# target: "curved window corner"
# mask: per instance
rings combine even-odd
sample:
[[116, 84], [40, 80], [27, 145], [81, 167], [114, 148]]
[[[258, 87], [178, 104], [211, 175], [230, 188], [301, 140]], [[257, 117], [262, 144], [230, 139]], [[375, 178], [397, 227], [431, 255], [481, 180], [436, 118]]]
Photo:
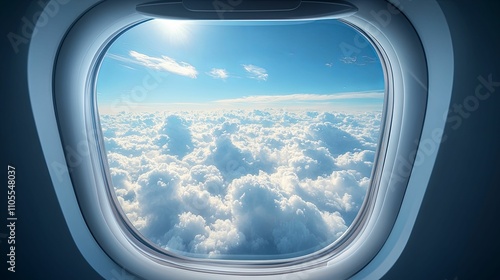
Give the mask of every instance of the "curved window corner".
[[[386, 7], [386, 1], [354, 2], [339, 16], [319, 15], [291, 18], [213, 20], [201, 19], [159, 19], [137, 12], [136, 6], [148, 1], [104, 1], [89, 9], [69, 30], [60, 48], [54, 70], [54, 109], [71, 180], [86, 225], [100, 247], [115, 263], [141, 278], [156, 279], [168, 274], [175, 278], [216, 278], [232, 279], [236, 276], [274, 277], [278, 275], [307, 273], [307, 277], [349, 278], [365, 266], [377, 254], [390, 233], [406, 190], [423, 124], [427, 99], [427, 68], [420, 40], [412, 26], [402, 14], [394, 14], [390, 26], [381, 26], [369, 12]], [[186, 16], [210, 13], [205, 11], [188, 11]]]

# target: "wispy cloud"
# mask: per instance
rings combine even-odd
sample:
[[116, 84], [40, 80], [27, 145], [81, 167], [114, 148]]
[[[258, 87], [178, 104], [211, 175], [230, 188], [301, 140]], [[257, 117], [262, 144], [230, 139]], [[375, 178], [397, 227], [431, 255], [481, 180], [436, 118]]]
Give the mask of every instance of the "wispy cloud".
[[218, 100], [214, 102], [221, 103], [272, 103], [295, 102], [306, 102], [327, 101], [351, 99], [383, 99], [385, 93], [381, 92], [357, 92], [353, 93], [327, 94], [322, 95], [320, 94], [304, 94], [276, 95], [272, 95], [250, 96], [239, 98]]
[[248, 72], [250, 78], [265, 81], [268, 79], [268, 75], [266, 69], [254, 65], [248, 64], [250, 65], [243, 64], [244, 69]]
[[132, 57], [141, 65], [152, 69], [169, 72], [175, 74], [192, 78], [196, 78], [198, 73], [195, 67], [185, 62], [178, 62], [174, 59], [167, 56], [155, 57], [150, 56], [134, 51], [130, 51], [129, 54]]
[[377, 62], [377, 59], [373, 57], [368, 56], [356, 57], [357, 56], [350, 57], [346, 57], [348, 56], [338, 59], [345, 64], [364, 65], [373, 63]]
[[357, 59], [357, 57], [355, 56], [353, 57], [343, 57], [339, 60], [342, 62], [346, 64], [352, 64], [356, 63]]
[[222, 79], [224, 80], [228, 78], [229, 76], [228, 72], [224, 69], [214, 68], [212, 68], [210, 72], [206, 73], [210, 76], [216, 79]]
[[107, 58], [114, 59], [114, 60], [130, 64], [142, 65], [143, 64], [134, 59], [132, 59], [128, 57], [125, 57], [118, 55], [107, 52], [105, 56]]

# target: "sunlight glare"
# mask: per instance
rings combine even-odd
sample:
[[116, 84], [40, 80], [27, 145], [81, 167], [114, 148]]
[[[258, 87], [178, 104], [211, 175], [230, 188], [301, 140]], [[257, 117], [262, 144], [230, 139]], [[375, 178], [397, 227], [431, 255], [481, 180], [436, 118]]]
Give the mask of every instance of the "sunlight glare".
[[157, 22], [157, 26], [166, 37], [170, 43], [183, 44], [187, 43], [189, 41], [192, 25], [190, 21], [182, 20], [154, 20]]

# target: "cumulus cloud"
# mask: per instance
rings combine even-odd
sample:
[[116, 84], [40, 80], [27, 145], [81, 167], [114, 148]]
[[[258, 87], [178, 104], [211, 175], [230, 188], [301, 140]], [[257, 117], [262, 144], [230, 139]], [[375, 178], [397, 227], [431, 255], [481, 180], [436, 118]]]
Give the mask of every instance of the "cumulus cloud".
[[228, 78], [229, 76], [228, 72], [225, 69], [213, 68], [207, 74], [212, 77], [216, 79], [220, 79], [224, 80]]
[[159, 132], [159, 136], [157, 142], [163, 149], [165, 153], [177, 156], [181, 158], [183, 157], [193, 149], [193, 145], [191, 137], [191, 133], [187, 125], [184, 120], [177, 116], [173, 115], [166, 118], [165, 123], [161, 130]]
[[100, 116], [113, 185], [120, 204], [129, 220], [145, 237], [161, 247], [175, 253], [214, 258], [245, 258], [264, 259], [292, 257], [313, 252], [333, 242], [345, 232], [358, 213], [369, 186], [379, 131], [381, 112], [370, 112], [355, 114], [310, 111], [290, 112], [279, 110], [221, 110], [213, 111], [148, 113], [124, 113]]
[[171, 73], [192, 78], [196, 78], [198, 73], [195, 67], [185, 62], [178, 62], [174, 59], [167, 56], [155, 57], [150, 56], [134, 51], [130, 51], [129, 55], [137, 61], [141, 65], [149, 68], [162, 71], [166, 71]]
[[247, 64], [242, 64], [243, 68], [247, 71], [249, 77], [255, 79], [265, 81], [269, 78], [268, 77], [267, 70], [263, 68], [250, 64], [246, 65]]

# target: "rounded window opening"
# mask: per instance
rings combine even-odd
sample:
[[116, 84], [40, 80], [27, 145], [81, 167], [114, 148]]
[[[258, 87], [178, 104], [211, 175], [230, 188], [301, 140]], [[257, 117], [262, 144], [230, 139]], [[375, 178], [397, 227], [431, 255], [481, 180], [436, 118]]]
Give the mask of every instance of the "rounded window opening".
[[370, 188], [380, 136], [386, 86], [382, 63], [375, 47], [356, 29], [337, 19], [287, 21], [194, 21], [150, 20], [126, 30], [108, 47], [102, 59], [96, 81], [95, 96], [112, 191], [124, 216], [145, 241], [176, 255], [195, 258], [266, 260], [300, 257], [328, 247], [341, 238], [356, 220]]

